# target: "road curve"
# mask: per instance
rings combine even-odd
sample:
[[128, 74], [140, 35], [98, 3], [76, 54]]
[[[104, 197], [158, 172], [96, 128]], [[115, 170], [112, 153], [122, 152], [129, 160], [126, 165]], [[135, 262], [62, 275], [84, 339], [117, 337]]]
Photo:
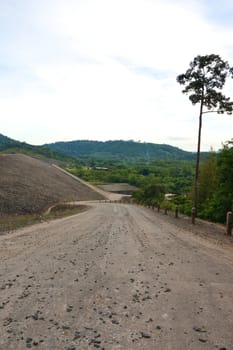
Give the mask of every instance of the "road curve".
[[24, 350], [28, 348], [47, 350], [103, 349], [108, 350], [122, 349], [127, 350], [215, 350], [233, 350], [233, 257], [231, 252], [218, 247], [207, 241], [199, 239], [191, 233], [166, 222], [165, 217], [150, 210], [132, 205], [108, 203], [94, 203], [89, 210], [77, 215], [28, 227], [0, 237], [0, 349]]

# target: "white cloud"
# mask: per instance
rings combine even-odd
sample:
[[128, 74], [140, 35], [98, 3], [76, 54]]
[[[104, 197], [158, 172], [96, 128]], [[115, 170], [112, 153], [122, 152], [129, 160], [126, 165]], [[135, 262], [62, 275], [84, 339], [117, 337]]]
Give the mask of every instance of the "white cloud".
[[[161, 143], [170, 143], [185, 149], [195, 150], [196, 144], [198, 111], [181, 92], [182, 88], [176, 82], [176, 75], [186, 70], [190, 61], [198, 54], [218, 53], [233, 63], [232, 27], [225, 28], [207, 20], [208, 9], [202, 1], [116, 0], [56, 0], [33, 2], [22, 0], [16, 26], [12, 25], [14, 16], [14, 9], [9, 7], [5, 13], [5, 38], [0, 38], [5, 53], [0, 59], [0, 71], [4, 72], [4, 80], [0, 81], [0, 110], [1, 132], [13, 137], [37, 144], [59, 140], [84, 139], [131, 139]], [[218, 149], [223, 141], [231, 138], [232, 119], [218, 116], [205, 118], [203, 132], [203, 149], [209, 149], [211, 145]]]

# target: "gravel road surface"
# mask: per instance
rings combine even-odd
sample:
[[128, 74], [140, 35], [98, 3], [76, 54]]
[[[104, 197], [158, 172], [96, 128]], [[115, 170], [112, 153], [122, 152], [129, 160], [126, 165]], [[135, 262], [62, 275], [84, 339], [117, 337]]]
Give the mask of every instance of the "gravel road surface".
[[65, 350], [105, 349], [144, 350], [215, 350], [233, 350], [233, 254], [231, 249], [224, 249], [214, 244], [166, 221], [165, 216], [148, 209], [132, 205], [108, 203], [94, 203], [89, 210], [77, 215], [28, 227], [0, 237], [0, 350], [20, 349]]

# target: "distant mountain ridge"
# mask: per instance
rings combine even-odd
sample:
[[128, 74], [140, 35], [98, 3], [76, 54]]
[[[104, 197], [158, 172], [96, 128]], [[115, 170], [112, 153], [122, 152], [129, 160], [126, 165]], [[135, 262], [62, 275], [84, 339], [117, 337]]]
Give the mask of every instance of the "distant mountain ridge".
[[195, 153], [182, 150], [180, 148], [164, 144], [142, 143], [141, 142], [117, 140], [113, 141], [104, 141], [76, 140], [78, 141], [58, 142], [44, 145], [47, 147], [62, 153], [65, 155], [77, 158], [81, 157], [96, 158], [118, 160], [127, 160], [140, 159], [145, 161], [158, 160], [167, 160], [171, 159], [180, 160], [191, 160], [195, 159]]
[[20, 146], [18, 145], [22, 144], [18, 141], [12, 139], [8, 137], [1, 134], [0, 135], [0, 151], [2, 151], [8, 148]]
[[[22, 153], [34, 156], [44, 157], [51, 159], [66, 160], [70, 158], [82, 159], [89, 158], [87, 159], [103, 160], [124, 161], [131, 160], [129, 161], [139, 160], [149, 162], [153, 160], [194, 160], [196, 156], [196, 152], [189, 152], [173, 146], [165, 144], [158, 144], [142, 142], [117, 140], [111, 141], [94, 141], [90, 140], [64, 141], [46, 144], [40, 146], [36, 146], [23, 142], [17, 141], [1, 134], [0, 135], [0, 152], [13, 153]], [[207, 153], [202, 153], [202, 155], [209, 154]]]
[[18, 141], [10, 138], [4, 135], [0, 134], [0, 152], [9, 153], [21, 153], [33, 156], [34, 157], [42, 157], [50, 159], [62, 160], [60, 161], [66, 160], [67, 157], [53, 149], [45, 147], [46, 146], [37, 146], [31, 145], [27, 143]]

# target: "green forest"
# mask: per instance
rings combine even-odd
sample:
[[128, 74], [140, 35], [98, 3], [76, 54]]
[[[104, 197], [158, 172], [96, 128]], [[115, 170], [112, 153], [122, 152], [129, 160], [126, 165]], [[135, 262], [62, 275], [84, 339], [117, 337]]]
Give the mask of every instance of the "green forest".
[[149, 162], [153, 159], [160, 160], [170, 160], [174, 159], [185, 160], [195, 160], [195, 153], [182, 150], [180, 148], [165, 144], [158, 144], [143, 142], [138, 142], [131, 140], [126, 141], [122, 140], [106, 141], [76, 140], [78, 141], [63, 142], [59, 142], [44, 145], [44, 146], [68, 156], [85, 160], [91, 158], [91, 159], [120, 161], [124, 159], [128, 161], [133, 160], [137, 161]]
[[[82, 178], [87, 181], [97, 184], [110, 183], [127, 183], [136, 186], [137, 190], [133, 194], [134, 201], [139, 203], [148, 205], [166, 207], [171, 210], [175, 210], [176, 206], [179, 206], [179, 211], [187, 215], [190, 215], [193, 202], [193, 188], [195, 168], [195, 160], [151, 160], [150, 163], [141, 161], [136, 162], [97, 160], [98, 159], [90, 160], [84, 162], [84, 160], [71, 163], [66, 169], [73, 174]], [[201, 162], [199, 180], [197, 217], [219, 223], [225, 222], [227, 211], [232, 210], [233, 206], [233, 141], [228, 141], [219, 152], [210, 152]], [[163, 198], [166, 193], [171, 193], [175, 194], [174, 198], [168, 201]]]
[[233, 207], [233, 141], [228, 141], [218, 153], [212, 152], [207, 160], [201, 164], [200, 170], [199, 189], [199, 200], [198, 215], [202, 218], [217, 222], [225, 222], [227, 211], [232, 211]]

